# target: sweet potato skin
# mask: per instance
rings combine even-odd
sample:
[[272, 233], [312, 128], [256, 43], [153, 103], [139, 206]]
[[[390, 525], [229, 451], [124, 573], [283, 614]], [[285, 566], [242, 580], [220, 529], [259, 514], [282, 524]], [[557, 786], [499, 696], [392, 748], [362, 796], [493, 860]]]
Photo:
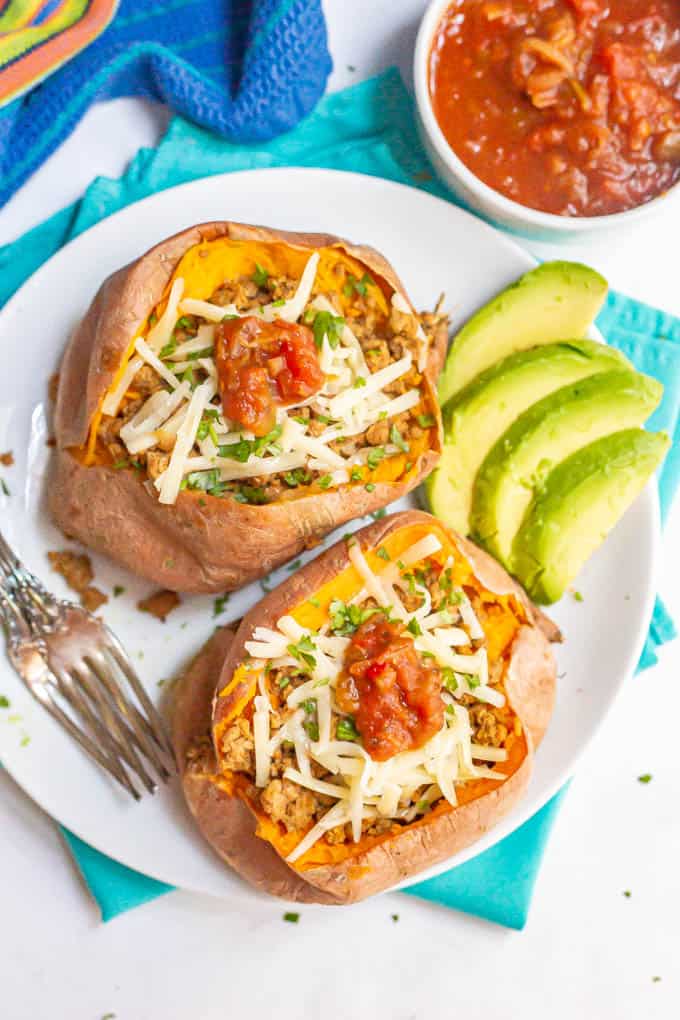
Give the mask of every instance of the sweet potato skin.
[[[219, 854], [252, 884], [284, 899], [337, 904], [352, 903], [386, 889], [451, 856], [479, 839], [519, 802], [530, 778], [534, 751], [543, 737], [554, 703], [556, 668], [548, 638], [537, 621], [520, 627], [514, 642], [506, 682], [508, 701], [523, 723], [527, 742], [527, 755], [513, 774], [489, 793], [418, 825], [410, 826], [341, 863], [310, 868], [300, 872], [287, 865], [270, 844], [255, 836], [256, 816], [247, 804], [219, 790], [207, 790], [214, 785], [205, 773], [220, 774], [215, 746], [204, 740], [205, 765], [200, 775], [187, 780], [186, 750], [192, 733], [204, 736], [221, 722], [240, 693], [218, 698], [244, 654], [244, 645], [255, 625], [270, 626], [284, 613], [349, 565], [345, 542], [339, 542], [273, 591], [246, 615], [235, 634], [223, 639], [213, 638], [184, 677], [185, 698], [200, 698], [200, 709], [190, 713], [181, 701], [175, 714], [175, 745], [186, 795], [200, 828]], [[428, 514], [409, 510], [383, 519], [356, 533], [364, 549], [376, 546], [394, 529], [431, 520]], [[502, 589], [514, 591], [514, 583], [500, 575], [495, 578]], [[461, 552], [467, 557], [468, 544], [453, 536]], [[207, 703], [214, 690], [212, 713]], [[483, 583], [489, 589], [488, 576]]]
[[[193, 492], [182, 492], [174, 506], [163, 506], [147, 491], [137, 471], [98, 465], [86, 466], [72, 451], [85, 445], [91, 422], [136, 331], [160, 299], [182, 255], [194, 245], [222, 237], [254, 241], [282, 241], [305, 250], [334, 244], [366, 265], [367, 269], [409, 300], [392, 266], [376, 250], [323, 234], [294, 233], [230, 222], [215, 222], [192, 227], [160, 243], [135, 262], [114, 273], [103, 284], [68, 345], [62, 362], [55, 412], [56, 446], [48, 492], [48, 504], [52, 517], [64, 533], [105, 554], [161, 587], [184, 592], [231, 591], [265, 574], [315, 544], [336, 527], [388, 504], [417, 486], [438, 462], [442, 444], [441, 422], [433, 448], [422, 453], [406, 481], [378, 483], [370, 494], [362, 484], [262, 506], [252, 506]], [[447, 339], [445, 330], [440, 330], [433, 344], [423, 385], [435, 408], [434, 384], [444, 359]]]

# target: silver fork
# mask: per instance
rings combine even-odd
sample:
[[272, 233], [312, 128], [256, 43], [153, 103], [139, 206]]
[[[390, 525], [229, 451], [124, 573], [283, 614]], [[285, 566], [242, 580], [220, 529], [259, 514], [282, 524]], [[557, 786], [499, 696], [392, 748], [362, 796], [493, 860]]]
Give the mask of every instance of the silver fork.
[[118, 781], [136, 801], [142, 798], [132, 776], [151, 794], [157, 791], [156, 777], [165, 783], [176, 770], [172, 749], [162, 721], [120, 643], [104, 623], [80, 606], [55, 597], [23, 566], [0, 533], [0, 620], [5, 630], [10, 661], [32, 694], [92, 759]]

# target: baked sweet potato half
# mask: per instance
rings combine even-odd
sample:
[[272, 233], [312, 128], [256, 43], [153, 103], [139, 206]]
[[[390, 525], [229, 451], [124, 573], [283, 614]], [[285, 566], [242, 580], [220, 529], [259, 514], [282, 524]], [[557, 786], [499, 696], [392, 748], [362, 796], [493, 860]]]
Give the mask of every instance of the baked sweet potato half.
[[517, 803], [528, 783], [535, 749], [542, 739], [553, 708], [556, 668], [550, 645], [560, 634], [495, 562], [426, 513], [411, 510], [384, 518], [336, 544], [277, 588], [247, 614], [236, 631], [218, 631], [179, 683], [174, 716], [174, 743], [186, 799], [203, 834], [222, 857], [253, 885], [288, 900], [343, 904], [377, 893], [451, 856], [478, 839]]
[[106, 280], [67, 347], [60, 374], [55, 420], [57, 447], [48, 500], [52, 515], [63, 531], [167, 589], [189, 592], [232, 590], [270, 571], [348, 520], [380, 508], [414, 488], [432, 470], [441, 450], [441, 422], [433, 385], [445, 352], [447, 323], [438, 313], [417, 315], [391, 265], [376, 251], [328, 235], [292, 233], [228, 222], [196, 226], [166, 240]]

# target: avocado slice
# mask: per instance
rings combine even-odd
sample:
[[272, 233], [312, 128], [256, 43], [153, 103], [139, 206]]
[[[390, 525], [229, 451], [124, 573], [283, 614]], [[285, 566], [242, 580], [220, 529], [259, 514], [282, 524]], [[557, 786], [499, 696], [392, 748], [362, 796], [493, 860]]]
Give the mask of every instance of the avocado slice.
[[575, 340], [537, 347], [511, 355], [483, 372], [443, 408], [445, 444], [439, 464], [425, 482], [425, 492], [432, 512], [464, 536], [468, 534], [472, 491], [477, 471], [492, 446], [526, 408], [549, 393], [567, 384], [600, 372], [629, 369], [633, 371], [632, 365], [619, 351], [591, 340]]
[[608, 534], [657, 468], [670, 445], [669, 437], [663, 433], [651, 433], [638, 429], [628, 429], [605, 436], [572, 454], [550, 472], [541, 491], [532, 504], [513, 543], [512, 558], [515, 573], [536, 603], [549, 604], [559, 600], [583, 565]]
[[515, 352], [536, 346], [583, 336], [601, 308], [608, 289], [607, 281], [591, 268], [579, 263], [563, 261], [545, 262], [522, 276], [473, 315], [453, 340], [439, 383], [439, 400], [442, 405], [493, 363]]
[[532, 498], [552, 468], [576, 451], [615, 429], [622, 430], [641, 426], [659, 404], [664, 388], [655, 378], [628, 371], [614, 371], [601, 373], [560, 388], [527, 409], [498, 440], [487, 455], [477, 474], [474, 486], [470, 522], [472, 536], [511, 571], [512, 543]]

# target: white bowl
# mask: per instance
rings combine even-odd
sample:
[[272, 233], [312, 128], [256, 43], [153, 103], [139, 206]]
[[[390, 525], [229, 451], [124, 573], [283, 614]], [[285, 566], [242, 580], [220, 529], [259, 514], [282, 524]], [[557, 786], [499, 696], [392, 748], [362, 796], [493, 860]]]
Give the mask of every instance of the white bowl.
[[423, 143], [438, 175], [458, 199], [493, 223], [525, 236], [542, 240], [565, 240], [572, 236], [632, 227], [638, 221], [663, 210], [669, 213], [671, 204], [676, 205], [680, 196], [680, 181], [663, 194], [638, 207], [622, 212], [608, 215], [588, 217], [567, 217], [535, 210], [509, 199], [480, 180], [463, 162], [452, 149], [439, 126], [432, 107], [428, 79], [429, 56], [434, 35], [444, 12], [450, 5], [451, 0], [432, 0], [424, 14], [417, 37], [414, 56], [414, 77], [419, 129]]

